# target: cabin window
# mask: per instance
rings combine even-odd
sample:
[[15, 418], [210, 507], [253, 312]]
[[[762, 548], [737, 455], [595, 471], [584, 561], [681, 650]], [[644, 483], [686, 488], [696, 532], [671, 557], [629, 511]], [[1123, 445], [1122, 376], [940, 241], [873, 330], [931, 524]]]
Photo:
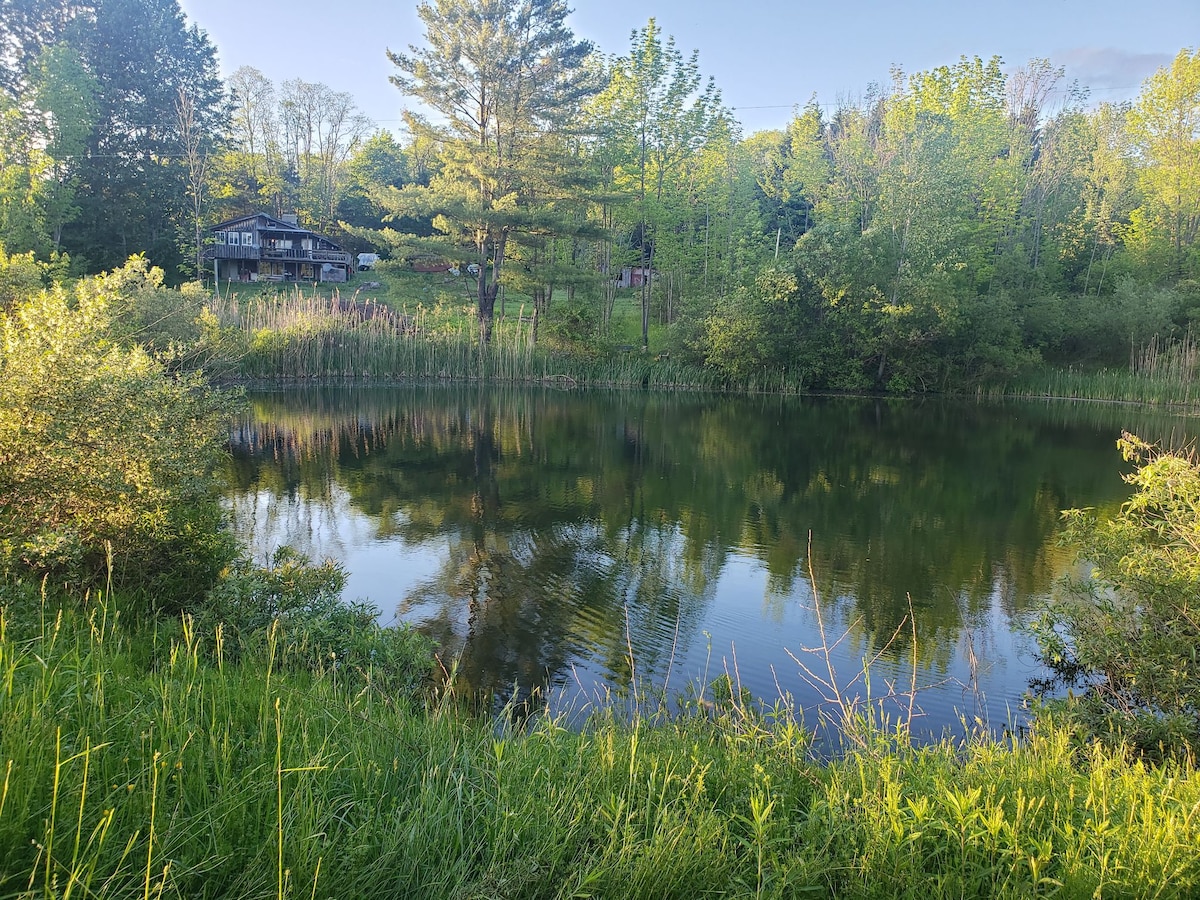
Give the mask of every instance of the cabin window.
[[239, 233], [235, 232], [231, 232], [227, 234], [227, 243], [232, 246], [238, 246], [240, 243], [240, 237]]
[[254, 243], [253, 238], [253, 234], [250, 232], [241, 232], [241, 242], [243, 246], [253, 246]]
[[226, 232], [215, 232], [213, 242], [218, 245], [226, 243]]

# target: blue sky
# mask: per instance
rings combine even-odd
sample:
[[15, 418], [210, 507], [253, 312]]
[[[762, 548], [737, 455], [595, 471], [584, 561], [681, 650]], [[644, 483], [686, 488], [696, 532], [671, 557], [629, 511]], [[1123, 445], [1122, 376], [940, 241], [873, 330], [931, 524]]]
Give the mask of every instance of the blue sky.
[[[969, 0], [893, 0], [887, 3], [840, 0], [811, 3], [783, 0], [754, 0], [744, 3], [673, 0], [647, 3], [630, 0], [577, 0], [570, 20], [578, 36], [592, 41], [602, 53], [626, 53], [631, 32], [653, 16], [686, 53], [698, 49], [702, 73], [714, 76], [727, 104], [735, 108], [746, 132], [785, 126], [794, 105], [806, 103], [814, 93], [823, 105], [861, 95], [872, 81], [887, 83], [893, 64], [911, 73], [956, 61], [961, 56], [1001, 56], [1011, 69], [1034, 57], [1046, 57], [1091, 89], [1093, 100], [1121, 100], [1135, 96], [1143, 79], [1186, 47], [1200, 47], [1200, 0], [1009, 0], [987, 4]], [[295, 77], [352, 93], [360, 109], [383, 128], [396, 128], [406, 99], [387, 80], [393, 70], [384, 49], [402, 50], [422, 39], [414, 2], [382, 3], [377, 0], [292, 0], [288, 3], [235, 0], [181, 0], [189, 19], [206, 31], [218, 49], [224, 75], [250, 64], [277, 82]]]

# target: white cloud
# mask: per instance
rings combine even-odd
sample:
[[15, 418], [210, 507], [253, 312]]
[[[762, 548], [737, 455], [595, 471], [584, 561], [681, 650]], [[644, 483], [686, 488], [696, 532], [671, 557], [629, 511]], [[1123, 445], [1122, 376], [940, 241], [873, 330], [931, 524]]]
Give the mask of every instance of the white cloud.
[[1055, 61], [1065, 65], [1068, 77], [1074, 79], [1098, 93], [1101, 100], [1116, 99], [1114, 95], [1131, 98], [1137, 94], [1143, 81], [1159, 68], [1170, 64], [1173, 56], [1163, 53], [1138, 53], [1112, 48], [1083, 47], [1070, 49], [1055, 55]]

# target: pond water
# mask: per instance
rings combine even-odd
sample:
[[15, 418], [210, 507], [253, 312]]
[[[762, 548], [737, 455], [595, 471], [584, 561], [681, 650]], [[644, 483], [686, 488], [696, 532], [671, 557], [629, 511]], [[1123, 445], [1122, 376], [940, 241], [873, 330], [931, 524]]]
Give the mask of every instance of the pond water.
[[1062, 576], [1079, 567], [1057, 541], [1060, 509], [1087, 506], [1114, 512], [1128, 495], [1115, 442], [1122, 429], [1178, 445], [1198, 430], [1194, 420], [1116, 405], [1052, 403], [1025, 404], [843, 398], [724, 397], [450, 386], [352, 387], [252, 393], [249, 415], [234, 425], [228, 502], [235, 528], [259, 559], [286, 543], [317, 559], [333, 556], [349, 571], [347, 598], [368, 598], [382, 609], [384, 621], [404, 620], [437, 640], [445, 664], [456, 659], [462, 684], [504, 698], [538, 692], [558, 708], [579, 711], [608, 691], [632, 684], [680, 696], [724, 674], [768, 704], [789, 702], [811, 723], [834, 696], [880, 699], [888, 714], [906, 713], [914, 686], [917, 733], [937, 734], [977, 720], [996, 730], [1019, 723], [1026, 684], [1039, 670], [1025, 626]]

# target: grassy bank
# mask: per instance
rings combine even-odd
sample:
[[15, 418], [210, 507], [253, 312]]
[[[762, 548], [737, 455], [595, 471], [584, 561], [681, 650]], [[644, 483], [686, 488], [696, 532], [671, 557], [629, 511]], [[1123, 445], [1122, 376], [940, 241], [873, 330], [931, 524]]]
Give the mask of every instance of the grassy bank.
[[[391, 272], [378, 291], [274, 287], [213, 298], [203, 318], [203, 334], [196, 355], [208, 372], [237, 379], [266, 380], [335, 379], [490, 381], [578, 386], [784, 393], [802, 393], [807, 386], [792, 373], [767, 371], [745, 379], [733, 379], [714, 368], [673, 358], [670, 353], [642, 350], [629, 330], [632, 319], [621, 318], [607, 337], [593, 335], [587, 342], [567, 341], [535, 320], [531, 306], [510, 298], [505, 315], [498, 308], [491, 343], [481, 347], [474, 307], [460, 293], [436, 288], [443, 276]], [[628, 297], [617, 307], [626, 312], [633, 307]]]
[[431, 698], [426, 705], [381, 689], [368, 672], [290, 666], [286, 641], [240, 653], [180, 618], [131, 628], [119, 605], [99, 594], [61, 606], [9, 584], [0, 630], [0, 897], [607, 897], [788, 896], [871, 897], [1191, 896], [1200, 888], [1200, 776], [1188, 767], [1146, 768], [1099, 749], [1077, 749], [1062, 734], [1038, 734], [1022, 746], [985, 742], [914, 749], [883, 738], [828, 764], [812, 760], [806, 735], [793, 721], [718, 702], [705, 714], [652, 723], [596, 717], [580, 732], [544, 720], [512, 731]]
[[1151, 405], [1173, 405], [1190, 406], [1200, 402], [1200, 345], [1190, 331], [1181, 338], [1161, 341], [1156, 337], [1146, 344], [1131, 347], [1128, 366], [1118, 367], [1045, 367], [1024, 373], [1002, 384], [992, 386], [983, 392], [995, 396], [1014, 396], [1026, 398], [1076, 399], [1124, 402]]
[[1075, 399], [1123, 402], [1150, 405], [1171, 405], [1190, 406], [1200, 402], [1200, 383], [1163, 374], [1146, 374], [1126, 369], [1079, 370], [1069, 367], [1065, 369], [1045, 369], [1029, 373], [1000, 386], [994, 387], [982, 392], [990, 396], [1007, 396], [1031, 399]]

